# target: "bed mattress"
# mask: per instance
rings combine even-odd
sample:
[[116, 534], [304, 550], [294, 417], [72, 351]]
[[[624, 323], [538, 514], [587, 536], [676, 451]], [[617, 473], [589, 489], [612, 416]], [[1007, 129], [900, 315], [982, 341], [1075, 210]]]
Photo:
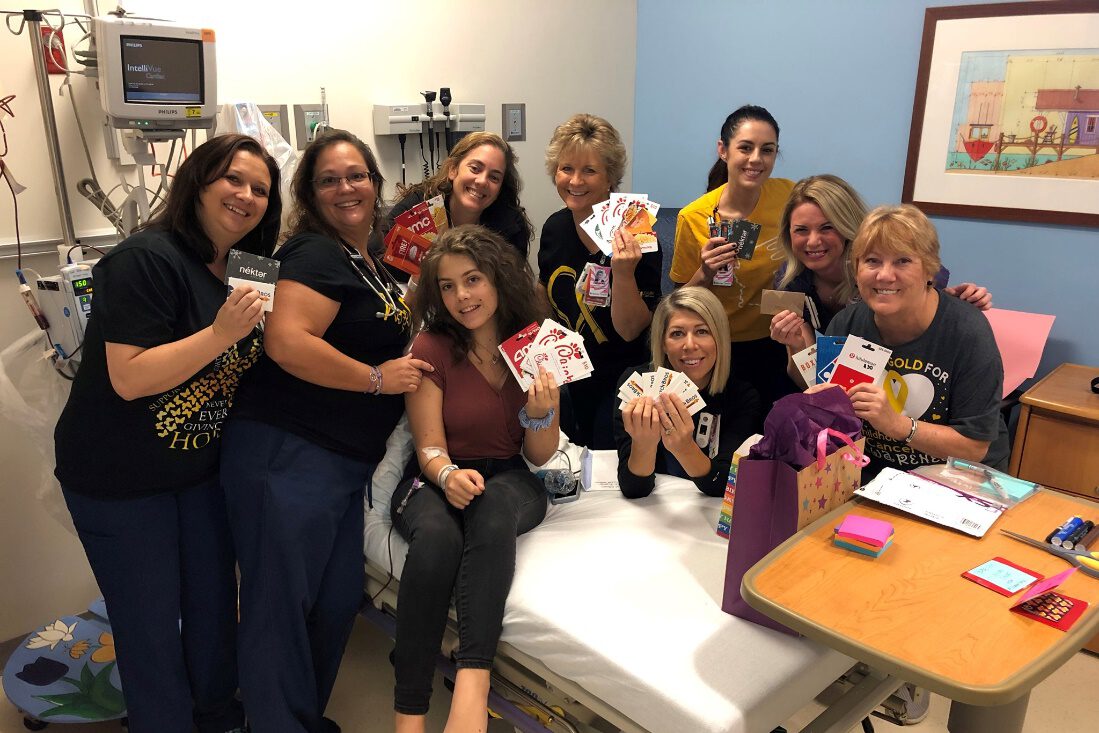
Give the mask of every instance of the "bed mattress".
[[[506, 608], [501, 639], [654, 733], [769, 731], [793, 714], [854, 664], [853, 660], [809, 640], [782, 634], [725, 614], [720, 610], [727, 545], [714, 531], [721, 500], [705, 496], [686, 480], [658, 475], [656, 490], [649, 498], [628, 501], [617, 491], [588, 491], [576, 502], [551, 507], [543, 524], [518, 539], [517, 570]], [[377, 505], [366, 515], [365, 550], [372, 563], [400, 575], [407, 546], [396, 532], [391, 533], [387, 507]]]

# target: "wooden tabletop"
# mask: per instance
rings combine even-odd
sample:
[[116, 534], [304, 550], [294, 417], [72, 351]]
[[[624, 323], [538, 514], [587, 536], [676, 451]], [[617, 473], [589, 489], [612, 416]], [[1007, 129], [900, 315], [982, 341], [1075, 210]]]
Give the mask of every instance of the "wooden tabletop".
[[[1007, 598], [961, 577], [962, 573], [998, 556], [1049, 577], [1069, 567], [1067, 561], [1000, 534], [1000, 528], [1041, 539], [1073, 513], [1099, 521], [1096, 505], [1043, 489], [1039, 493], [1005, 513], [981, 540], [860, 498], [834, 510], [774, 550], [743, 577], [742, 593], [748, 604], [809, 637], [876, 668], [955, 700], [974, 705], [999, 705], [1011, 702], [1049, 675], [1099, 631], [1099, 581], [1076, 572], [1057, 589], [1067, 596], [1087, 601], [1090, 606], [1067, 633], [1008, 611], [1020, 596]], [[850, 512], [890, 521], [896, 530], [892, 546], [876, 559], [832, 546], [833, 528]]]
[[1093, 367], [1067, 363], [1061, 365], [1044, 377], [1026, 392], [1020, 399], [1022, 403], [1034, 407], [1072, 415], [1093, 421], [1099, 421], [1099, 394], [1093, 393], [1090, 387], [1091, 381], [1099, 376], [1099, 367]]

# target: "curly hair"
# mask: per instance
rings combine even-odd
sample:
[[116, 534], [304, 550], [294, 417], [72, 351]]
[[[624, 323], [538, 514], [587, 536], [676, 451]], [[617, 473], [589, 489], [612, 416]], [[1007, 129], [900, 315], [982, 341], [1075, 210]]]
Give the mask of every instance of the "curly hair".
[[278, 239], [282, 206], [280, 190], [280, 172], [277, 163], [255, 138], [236, 133], [216, 136], [199, 146], [183, 161], [176, 173], [166, 199], [153, 213], [152, 218], [144, 225], [136, 229], [163, 229], [174, 233], [178, 242], [195, 253], [206, 263], [213, 262], [217, 254], [216, 249], [203, 227], [198, 214], [199, 195], [205, 188], [225, 175], [238, 152], [247, 152], [261, 159], [268, 171], [271, 180], [266, 211], [258, 224], [235, 244], [232, 248], [263, 256], [270, 256]]
[[557, 169], [561, 156], [578, 148], [595, 152], [606, 168], [606, 175], [612, 191], [617, 191], [622, 182], [627, 162], [627, 152], [618, 132], [608, 121], [600, 117], [584, 113], [579, 113], [571, 117], [556, 128], [545, 153], [546, 170], [551, 179], [555, 178]]
[[454, 360], [460, 361], [473, 347], [472, 333], [453, 318], [444, 303], [438, 283], [439, 269], [442, 258], [447, 255], [469, 257], [497, 290], [497, 306], [495, 321], [498, 335], [507, 338], [533, 322], [539, 322], [549, 314], [549, 307], [544, 291], [538, 284], [527, 261], [498, 234], [481, 225], [463, 225], [449, 229], [438, 237], [421, 261], [420, 284], [413, 299], [412, 310], [414, 332], [421, 330], [447, 336], [451, 341]]
[[795, 185], [781, 215], [777, 239], [782, 247], [786, 262], [785, 271], [778, 284], [778, 289], [783, 289], [807, 268], [794, 254], [790, 232], [792, 213], [800, 204], [809, 203], [816, 205], [844, 240], [844, 279], [835, 293], [840, 303], [848, 303], [857, 291], [853, 271], [848, 265], [847, 253], [868, 210], [867, 206], [854, 188], [844, 180], [831, 174], [822, 174], [801, 179]]
[[384, 180], [374, 154], [368, 145], [352, 133], [341, 129], [331, 129], [319, 136], [306, 147], [292, 180], [291, 189], [294, 203], [287, 234], [287, 238], [304, 233], [319, 233], [339, 241], [341, 236], [319, 211], [314, 182], [318, 158], [323, 151], [338, 143], [348, 143], [361, 154], [375, 190], [375, 200], [372, 220], [375, 226], [380, 219]]
[[535, 231], [519, 199], [522, 183], [517, 169], [518, 157], [511, 146], [496, 133], [483, 131], [468, 134], [459, 140], [434, 175], [403, 190], [395, 203], [411, 195], [419, 194], [425, 201], [442, 193], [446, 198], [449, 212], [449, 197], [453, 189], [452, 174], [456, 173], [463, 160], [479, 146], [489, 145], [503, 152], [505, 160], [504, 176], [496, 199], [481, 213], [479, 224], [488, 227], [510, 241], [525, 241], [527, 245], [523, 252], [524, 256]]

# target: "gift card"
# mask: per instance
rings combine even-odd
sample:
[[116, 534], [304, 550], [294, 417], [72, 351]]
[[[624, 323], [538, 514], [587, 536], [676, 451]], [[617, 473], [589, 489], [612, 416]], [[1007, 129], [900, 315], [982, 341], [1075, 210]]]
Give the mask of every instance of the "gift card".
[[[444, 197], [440, 195], [417, 204], [394, 218], [394, 225], [399, 225], [431, 242], [440, 234], [448, 229]], [[388, 234], [386, 241], [388, 245]]]
[[816, 384], [823, 384], [829, 381], [847, 336], [831, 336], [817, 335], [816, 370]]
[[762, 226], [746, 220], [735, 220], [731, 234], [726, 240], [735, 245], [737, 257], [744, 260], [750, 260], [753, 255]]
[[1038, 573], [1018, 565], [999, 556], [962, 574], [963, 577], [1000, 594], [1009, 597], [1045, 577]]
[[607, 256], [611, 256], [612, 252], [610, 241], [604, 238], [601, 224], [602, 214], [600, 210], [605, 205], [609, 204], [609, 200], [600, 204], [596, 204], [591, 215], [584, 219], [580, 224], [581, 229], [588, 235], [602, 252]]
[[628, 205], [622, 218], [622, 227], [634, 237], [638, 244], [642, 253], [654, 252], [659, 250], [658, 240], [654, 230], [657, 213], [660, 207], [656, 202], [645, 200], [635, 200]]
[[830, 383], [837, 384], [848, 390], [856, 384], [864, 383], [877, 384], [883, 378], [892, 350], [856, 336], [852, 335], [846, 339], [829, 380]]
[[534, 344], [534, 340], [540, 328], [538, 323], [534, 322], [529, 325], [503, 342], [498, 347], [510, 371], [524, 391], [528, 389], [532, 381], [528, 375], [524, 374], [523, 369], [528, 353]]
[[1033, 584], [1018, 603], [1011, 607], [1011, 611], [1033, 619], [1063, 631], [1067, 631], [1088, 607], [1088, 602], [1069, 597], [1055, 591], [1056, 587], [1077, 570], [1075, 566], [1056, 575]]
[[811, 386], [817, 383], [816, 371], [816, 362], [817, 346], [814, 344], [805, 349], [796, 353], [791, 357], [795, 366], [798, 370], [807, 386]]
[[790, 311], [799, 316], [804, 315], [807, 297], [804, 293], [791, 291], [770, 290], [766, 289], [762, 291], [760, 306], [761, 314], [775, 315], [783, 311]]
[[272, 311], [275, 291], [281, 262], [277, 260], [256, 255], [230, 248], [226, 270], [227, 296], [235, 287], [246, 285], [256, 290], [262, 298], [262, 310], [266, 312]]
[[383, 256], [383, 261], [417, 278], [420, 271], [420, 263], [424, 254], [431, 247], [432, 243], [427, 237], [421, 236], [399, 224], [395, 224], [385, 237], [386, 250]]

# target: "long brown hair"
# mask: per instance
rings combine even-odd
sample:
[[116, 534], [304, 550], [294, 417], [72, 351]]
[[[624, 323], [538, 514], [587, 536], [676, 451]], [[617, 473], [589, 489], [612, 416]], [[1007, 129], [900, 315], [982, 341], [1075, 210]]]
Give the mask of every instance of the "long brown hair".
[[[497, 198], [482, 212], [479, 223], [499, 233], [507, 240], [524, 242], [523, 255], [527, 254], [534, 231], [525, 210], [519, 200], [522, 184], [517, 167], [518, 157], [511, 146], [495, 133], [482, 131], [468, 134], [457, 142], [436, 173], [422, 182], [413, 185], [401, 192], [400, 200], [416, 193], [425, 200], [441, 194], [447, 197], [449, 211], [449, 198], [454, 186], [449, 176], [474, 149], [486, 144], [501, 150], [505, 159], [504, 175]], [[386, 223], [387, 232], [391, 223]]]
[[481, 225], [462, 225], [448, 230], [438, 237], [421, 262], [420, 284], [413, 300], [412, 313], [414, 332], [422, 330], [447, 336], [451, 339], [455, 362], [461, 360], [474, 346], [471, 332], [453, 319], [443, 301], [438, 282], [439, 263], [446, 254], [471, 258], [478, 270], [486, 275], [497, 291], [497, 309], [495, 315], [498, 336], [505, 339], [531, 323], [545, 318], [550, 311], [543, 288], [539, 287], [527, 261], [498, 234]]

